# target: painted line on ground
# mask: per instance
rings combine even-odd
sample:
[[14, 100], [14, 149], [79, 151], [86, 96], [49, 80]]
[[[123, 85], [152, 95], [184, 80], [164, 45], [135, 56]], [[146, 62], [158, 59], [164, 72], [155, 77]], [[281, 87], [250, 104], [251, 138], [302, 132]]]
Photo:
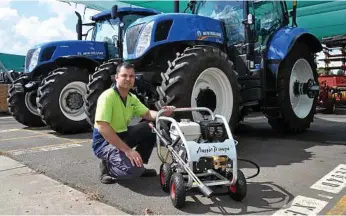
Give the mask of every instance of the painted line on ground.
[[40, 134], [42, 135], [27, 136], [23, 137], [18, 137], [10, 138], [0, 139], [0, 142], [14, 140], [26, 139], [39, 137], [46, 136], [44, 135]]
[[54, 138], [61, 139], [65, 139], [63, 140], [69, 141], [73, 140], [73, 139], [62, 137], [57, 136], [53, 134], [48, 134], [47, 132], [43, 132], [34, 130], [28, 130], [22, 129], [22, 131], [32, 132], [33, 133], [49, 137]]
[[332, 116], [316, 116], [317, 119], [326, 120], [324, 121], [338, 122], [342, 122], [340, 123], [346, 122], [346, 118], [341, 117], [339, 116], [340, 117], [335, 116], [331, 117]]
[[[273, 214], [273, 216], [286, 215], [317, 215], [328, 205], [329, 201], [298, 195], [293, 200], [291, 203], [284, 206]], [[331, 171], [324, 176], [310, 187], [310, 189], [314, 189], [325, 192], [336, 194], [340, 193], [346, 186], [346, 164], [340, 164]], [[343, 198], [339, 200], [335, 206], [326, 214], [328, 215], [343, 215], [346, 211], [346, 195]], [[331, 200], [334, 198], [331, 196], [319, 193], [317, 196], [326, 199]]]
[[0, 133], [11, 132], [15, 131], [19, 131], [23, 129], [7, 129], [5, 130], [0, 130]]
[[346, 196], [344, 196], [344, 197], [340, 199], [336, 205], [329, 211], [325, 214], [328, 215], [346, 215]]
[[1, 117], [0, 118], [1, 119], [12, 119], [10, 118], [15, 119], [11, 116], [3, 116]]
[[48, 151], [51, 151], [65, 149], [70, 148], [84, 146], [81, 144], [88, 141], [75, 141], [73, 142], [69, 142], [60, 144], [50, 145], [41, 146], [30, 148], [22, 149], [10, 150], [5, 153], [9, 154], [14, 155], [19, 155], [33, 153]]
[[[60, 137], [53, 134], [48, 134], [47, 132], [43, 132], [34, 130], [20, 129], [9, 129], [5, 130], [0, 130], [0, 133], [13, 132], [31, 132], [38, 135], [19, 137], [9, 138], [1, 139], [0, 137], [0, 142], [3, 141], [14, 140], [19, 139], [32, 138], [44, 136], [51, 138], [60, 139], [68, 141], [73, 141], [75, 140], [70, 138], [64, 137]], [[81, 140], [92, 140], [90, 139], [78, 139]]]
[[274, 213], [273, 216], [292, 215], [318, 215], [318, 214], [328, 203], [328, 202], [309, 197], [298, 195], [298, 196], [294, 198], [294, 199], [289, 206], [285, 206], [279, 210]]
[[335, 144], [340, 145], [338, 144], [342, 145], [346, 145], [346, 141], [324, 141], [327, 143], [331, 144]]
[[319, 197], [321, 197], [329, 199], [333, 199], [333, 197], [332, 196], [328, 196], [323, 194], [318, 194]]
[[310, 187], [311, 189], [315, 189], [317, 190], [331, 193], [336, 194], [340, 193], [346, 186], [346, 164], [339, 164], [338, 166], [331, 171], [326, 175], [324, 176]]

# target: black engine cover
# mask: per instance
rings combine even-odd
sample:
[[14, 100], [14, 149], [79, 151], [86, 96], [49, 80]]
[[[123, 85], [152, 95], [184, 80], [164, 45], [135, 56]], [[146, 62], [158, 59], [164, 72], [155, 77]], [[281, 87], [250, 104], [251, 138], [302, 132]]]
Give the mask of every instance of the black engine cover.
[[203, 139], [208, 141], [209, 142], [217, 141], [222, 142], [226, 139], [226, 132], [224, 124], [222, 122], [218, 122], [214, 120], [202, 120], [204, 121], [200, 121], [201, 132], [202, 136]]

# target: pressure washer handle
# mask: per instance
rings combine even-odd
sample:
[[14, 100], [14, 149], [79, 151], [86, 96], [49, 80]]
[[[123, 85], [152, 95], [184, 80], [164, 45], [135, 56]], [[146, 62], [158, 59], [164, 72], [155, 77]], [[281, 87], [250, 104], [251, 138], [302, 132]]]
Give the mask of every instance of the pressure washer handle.
[[149, 126], [156, 134], [164, 144], [166, 146], [167, 146], [171, 143], [170, 142], [166, 140], [154, 126], [152, 123], [149, 123]]
[[[213, 120], [215, 119], [215, 115], [214, 115], [213, 111], [206, 107], [189, 107], [185, 108], [176, 108], [172, 111], [175, 112], [179, 112], [196, 111], [207, 111], [211, 116]], [[162, 115], [162, 113], [166, 112], [167, 111], [169, 110], [162, 108], [164, 109], [159, 110], [157, 116], [157, 118]]]

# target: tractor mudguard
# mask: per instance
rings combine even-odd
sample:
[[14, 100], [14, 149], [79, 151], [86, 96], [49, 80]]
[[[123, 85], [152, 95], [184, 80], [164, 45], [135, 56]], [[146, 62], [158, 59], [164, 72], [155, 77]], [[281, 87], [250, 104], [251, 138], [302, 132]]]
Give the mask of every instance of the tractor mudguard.
[[[161, 15], [150, 16], [143, 18], [137, 20], [128, 27], [125, 37], [124, 60], [130, 60], [137, 59], [145, 55], [149, 51], [158, 46], [175, 42], [179, 42], [202, 41], [200, 42], [223, 44], [224, 42], [224, 31], [221, 22], [218, 20], [206, 17], [189, 14], [159, 14]], [[143, 45], [142, 37], [145, 39], [149, 37], [150, 39], [150, 44]]]
[[97, 61], [97, 60], [84, 56], [75, 55], [71, 56], [63, 56], [56, 59], [55, 59], [54, 63], [59, 67], [70, 66], [78, 66], [76, 67], [86, 68], [92, 73], [94, 72], [95, 68], [101, 64], [101, 61]]
[[275, 33], [268, 44], [268, 50], [266, 58], [267, 62], [267, 67], [269, 68], [272, 75], [276, 81], [279, 66], [282, 60], [284, 60], [288, 54], [298, 41], [304, 41], [309, 47], [312, 53], [316, 53], [322, 50], [322, 46], [319, 40], [313, 35], [303, 28], [297, 27], [283, 27]]

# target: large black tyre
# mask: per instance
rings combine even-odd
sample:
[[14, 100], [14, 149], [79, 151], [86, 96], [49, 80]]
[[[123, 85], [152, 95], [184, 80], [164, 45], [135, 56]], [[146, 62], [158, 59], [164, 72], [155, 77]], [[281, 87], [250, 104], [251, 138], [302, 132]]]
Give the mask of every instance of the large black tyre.
[[101, 93], [107, 89], [112, 85], [112, 80], [110, 76], [115, 75], [117, 66], [122, 62], [120, 59], [112, 59], [107, 62], [96, 68], [96, 72], [91, 75], [89, 79], [89, 82], [87, 86], [87, 93], [85, 96], [85, 112], [87, 116], [87, 120], [91, 127], [93, 128], [94, 124], [94, 120], [96, 109], [97, 104], [97, 100]]
[[[186, 48], [182, 54], [177, 54], [177, 58], [172, 62], [168, 63], [169, 67], [166, 72], [161, 74], [163, 80], [161, 85], [157, 89], [160, 99], [156, 103], [156, 108], [159, 109], [166, 105], [173, 105], [177, 107], [207, 107], [218, 114], [223, 115], [229, 123], [231, 130], [235, 129], [238, 123], [240, 96], [240, 90], [237, 81], [237, 75], [234, 70], [233, 63], [229, 60], [227, 55], [219, 49], [211, 46], [198, 45], [191, 48]], [[215, 83], [214, 89], [211, 91], [204, 87], [202, 95], [199, 86], [194, 87], [196, 81], [201, 79], [200, 75], [210, 76], [205, 80]], [[199, 120], [201, 116], [195, 117], [191, 112], [177, 113], [174, 115], [178, 118], [191, 118]], [[200, 91], [196, 100], [191, 100], [195, 90]], [[213, 91], [220, 91], [216, 93]]]
[[[78, 67], [69, 66], [69, 67], [58, 68], [52, 72], [45, 78], [43, 80], [38, 90], [38, 95], [36, 100], [39, 112], [42, 119], [51, 129], [59, 133], [66, 134], [73, 134], [86, 132], [90, 131], [90, 127], [86, 119], [86, 116], [84, 110], [84, 96], [86, 93], [86, 87], [89, 75], [87, 69], [78, 68]], [[73, 110], [74, 113], [70, 112]]]
[[[11, 81], [9, 77], [8, 79], [8, 74], [7, 76], [6, 72], [0, 72], [0, 84], [11, 84]], [[22, 72], [8, 71], [9, 75], [11, 76], [13, 80], [16, 80], [24, 73]]]
[[36, 90], [29, 92], [16, 92], [15, 89], [14, 85], [18, 85], [24, 85], [29, 81], [25, 77], [21, 77], [13, 82], [15, 83], [11, 85], [8, 91], [8, 99], [7, 97], [8, 107], [9, 111], [14, 118], [20, 123], [26, 126], [31, 127], [40, 127], [45, 126], [45, 123], [43, 122], [38, 114], [36, 106], [36, 97], [37, 93]]
[[[313, 120], [318, 100], [318, 94], [309, 102], [306, 95], [301, 96], [297, 100], [304, 99], [302, 103], [309, 104], [303, 109], [298, 109], [295, 111], [300, 113], [296, 114], [291, 104], [291, 99], [293, 88], [290, 84], [291, 74], [299, 76], [295, 78], [293, 76], [292, 80], [297, 80], [301, 82], [307, 82], [303, 79], [309, 75], [306, 74], [311, 74], [311, 78], [318, 84], [318, 80], [317, 67], [314, 61], [314, 56], [311, 52], [306, 44], [302, 43], [297, 43], [288, 55], [283, 61], [280, 66], [278, 74], [278, 93], [279, 117], [277, 116], [267, 115], [269, 123], [273, 129], [282, 132], [300, 133], [305, 131], [310, 125]], [[299, 70], [300, 65], [302, 65], [303, 70]], [[292, 96], [292, 100], [296, 100], [296, 98]], [[296, 64], [298, 68], [293, 69]]]

